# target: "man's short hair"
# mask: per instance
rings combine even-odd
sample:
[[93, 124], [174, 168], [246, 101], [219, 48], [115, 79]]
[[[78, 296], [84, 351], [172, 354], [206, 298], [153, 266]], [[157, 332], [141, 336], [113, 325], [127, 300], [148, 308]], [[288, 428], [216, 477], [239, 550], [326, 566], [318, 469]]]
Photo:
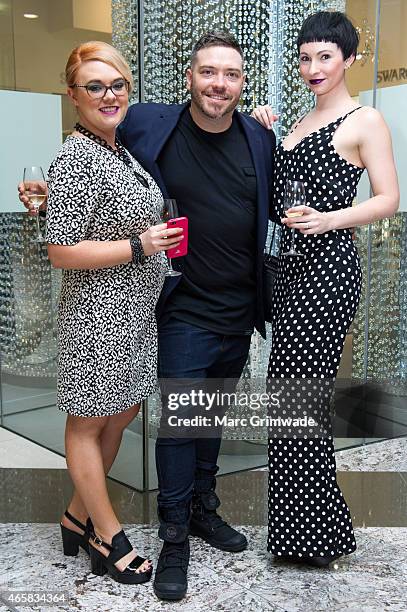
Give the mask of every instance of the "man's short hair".
[[204, 33], [196, 42], [191, 53], [190, 63], [191, 67], [196, 60], [197, 53], [202, 49], [216, 46], [233, 48], [240, 54], [243, 63], [244, 58], [242, 49], [236, 37], [230, 32], [218, 30], [220, 31], [209, 31]]

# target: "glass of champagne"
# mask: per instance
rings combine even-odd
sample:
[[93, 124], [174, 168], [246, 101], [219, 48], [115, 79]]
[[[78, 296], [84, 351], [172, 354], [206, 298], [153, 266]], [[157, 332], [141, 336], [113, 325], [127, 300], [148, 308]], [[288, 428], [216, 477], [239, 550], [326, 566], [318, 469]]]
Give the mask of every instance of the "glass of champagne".
[[39, 215], [39, 208], [46, 198], [46, 183], [44, 173], [41, 167], [34, 166], [24, 168], [23, 179], [25, 190], [25, 195], [33, 206], [36, 213], [37, 233], [36, 237], [33, 241], [38, 242], [45, 242], [45, 238], [43, 236], [40, 228]]
[[[179, 216], [178, 207], [175, 199], [164, 199], [163, 204], [161, 217], [162, 217], [163, 222], [167, 222], [171, 219], [177, 218]], [[181, 271], [173, 270], [171, 258], [167, 256], [168, 264], [169, 266], [167, 270], [165, 275], [170, 277], [174, 277], [182, 275]]]
[[[295, 180], [288, 180], [286, 184], [284, 195], [284, 211], [297, 206], [306, 205], [306, 199], [305, 188], [303, 182]], [[289, 250], [281, 254], [285, 256], [289, 256], [304, 257], [304, 255], [295, 251], [295, 230], [291, 228], [291, 242]], [[300, 217], [304, 214], [300, 211], [296, 212], [285, 213], [287, 217]]]

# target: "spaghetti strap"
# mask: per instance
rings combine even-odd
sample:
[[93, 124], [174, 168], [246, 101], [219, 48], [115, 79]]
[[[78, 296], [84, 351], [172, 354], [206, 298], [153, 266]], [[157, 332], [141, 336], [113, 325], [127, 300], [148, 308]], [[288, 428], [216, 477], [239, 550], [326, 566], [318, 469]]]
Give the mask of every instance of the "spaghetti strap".
[[308, 114], [306, 113], [298, 119], [296, 121], [292, 127], [289, 133], [289, 134], [293, 133], [298, 126], [306, 116]]
[[[336, 129], [345, 119], [356, 111], [364, 106], [358, 106], [347, 113], [339, 117], [330, 123], [325, 126], [321, 126], [321, 128], [310, 133], [318, 132], [331, 126], [333, 126], [333, 131], [337, 130]], [[308, 113], [306, 113], [298, 119], [291, 130], [288, 135], [294, 132], [298, 126], [303, 120], [306, 117]]]
[[341, 124], [344, 120], [356, 111], [364, 107], [362, 106], [358, 106], [342, 116], [337, 118], [334, 122], [331, 122], [336, 126]]
[[339, 117], [333, 122], [332, 123], [330, 128], [327, 133], [328, 133], [331, 139], [332, 139], [335, 133], [339, 127], [346, 119], [356, 111], [363, 107], [361, 106], [360, 106], [353, 109], [344, 115], [340, 117]]

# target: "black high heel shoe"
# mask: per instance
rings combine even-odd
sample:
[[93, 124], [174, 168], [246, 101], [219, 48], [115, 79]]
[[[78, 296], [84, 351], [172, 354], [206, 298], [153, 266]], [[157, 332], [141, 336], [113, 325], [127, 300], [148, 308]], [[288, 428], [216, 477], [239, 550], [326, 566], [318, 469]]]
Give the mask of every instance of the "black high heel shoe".
[[86, 525], [83, 524], [66, 510], [64, 514], [69, 520], [84, 532], [83, 534], [74, 531], [61, 524], [60, 523], [63, 546], [63, 551], [65, 556], [77, 556], [79, 551], [79, 546], [89, 555], [89, 546], [88, 542], [90, 533], [93, 529], [93, 525], [89, 517], [88, 517]]
[[340, 558], [340, 555], [336, 556], [330, 557], [307, 557], [305, 561], [306, 565], [313, 567], [321, 568], [328, 567], [331, 563]]
[[329, 566], [333, 561], [337, 560], [340, 556], [328, 557], [302, 557], [292, 556], [286, 555], [288, 556], [278, 556], [274, 557], [278, 560], [281, 560], [292, 563], [306, 565], [311, 567], [324, 568]]
[[92, 573], [99, 576], [107, 574], [117, 582], [125, 584], [140, 584], [150, 580], [152, 573], [152, 567], [148, 570], [137, 573], [137, 569], [147, 560], [138, 556], [126, 567], [124, 571], [120, 571], [114, 564], [134, 549], [122, 529], [120, 532], [113, 536], [111, 545], [106, 543], [102, 540], [93, 532], [90, 533], [90, 538], [97, 546], [103, 546], [110, 554], [106, 557], [92, 545], [89, 546]]

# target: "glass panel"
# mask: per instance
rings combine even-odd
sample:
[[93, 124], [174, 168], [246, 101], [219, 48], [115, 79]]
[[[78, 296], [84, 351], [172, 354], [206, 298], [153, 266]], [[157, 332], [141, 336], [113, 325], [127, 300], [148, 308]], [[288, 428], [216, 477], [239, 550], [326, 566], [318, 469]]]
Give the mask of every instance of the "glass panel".
[[[45, 246], [34, 242], [36, 227], [34, 221], [24, 213], [0, 213], [0, 286], [1, 390], [2, 400], [1, 425], [64, 456], [64, 432], [66, 415], [56, 409], [57, 334], [56, 320], [61, 271], [51, 268]], [[140, 416], [124, 434], [120, 451], [110, 475], [119, 481], [141, 490], [143, 483], [143, 461], [142, 422]], [[154, 445], [150, 442], [151, 485], [156, 486], [155, 469], [153, 458]]]
[[[56, 409], [56, 306], [59, 292], [60, 272], [51, 269], [44, 247], [32, 242], [36, 223], [24, 213], [16, 195], [16, 183], [22, 178], [22, 166], [38, 162], [46, 169], [61, 143], [61, 112], [54, 121], [54, 105], [62, 103], [62, 132], [66, 137], [76, 120], [76, 114], [66, 95], [63, 73], [68, 54], [73, 47], [87, 40], [101, 40], [111, 42], [111, 0], [70, 0], [12, 1], [0, 0], [0, 88], [20, 91], [4, 91], [0, 103], [7, 112], [3, 112], [2, 134], [11, 145], [1, 180], [2, 188], [0, 207], [0, 269], [1, 425], [59, 453], [64, 454], [64, 435], [65, 415]], [[143, 483], [141, 430], [137, 420], [134, 425], [135, 432], [126, 431], [120, 453], [112, 473], [114, 477], [140, 489]], [[5, 129], [15, 130], [17, 124], [25, 136], [24, 144]], [[52, 123], [48, 107], [42, 111], [36, 102], [51, 99]], [[39, 15], [36, 19], [28, 19], [23, 15], [28, 12]], [[59, 94], [55, 96], [42, 96], [37, 92]], [[10, 107], [17, 113], [13, 119], [10, 114]], [[155, 468], [152, 454], [151, 464], [155, 474]], [[42, 130], [43, 136], [36, 134], [37, 129]]]
[[[364, 403], [360, 396], [360, 381], [354, 381], [354, 369], [353, 365], [356, 339], [355, 338], [355, 324], [353, 324], [347, 335], [338, 374], [335, 396], [335, 406], [338, 415], [346, 415], [341, 422], [339, 418], [340, 428], [335, 438], [335, 449], [342, 449], [359, 445], [364, 443]], [[370, 37], [370, 32], [375, 32], [375, 0], [348, 0], [343, 8], [356, 27], [369, 31], [368, 36], [361, 32], [361, 47], [364, 51], [354, 63], [346, 75], [347, 85], [351, 95], [357, 102], [361, 103], [360, 96], [364, 90], [370, 90], [370, 99], [366, 104], [372, 104], [373, 99], [374, 69], [374, 38]], [[363, 298], [362, 298], [357, 316], [363, 320]], [[358, 249], [360, 254], [364, 250], [358, 236]], [[358, 193], [355, 204], [361, 200]], [[365, 38], [369, 42], [365, 49]], [[367, 180], [362, 176], [362, 182]], [[363, 333], [361, 340], [363, 345]]]
[[[406, 423], [404, 410], [407, 367], [406, 219], [407, 205], [402, 203], [402, 209], [396, 218], [359, 231], [357, 238], [364, 269], [365, 287], [358, 315], [347, 338], [339, 375], [337, 398], [338, 405], [351, 402], [353, 413], [371, 428], [367, 441], [380, 437], [399, 435]], [[29, 238], [35, 226], [25, 215], [1, 216], [1, 246], [7, 254], [1, 261], [2, 359], [4, 425], [62, 453], [64, 415], [55, 410], [55, 305], [59, 276], [50, 269], [41, 248], [34, 254]], [[64, 94], [63, 71], [68, 53], [79, 42], [91, 39], [111, 41], [109, 27], [110, 0], [45, 0], [34, 2], [0, 1], [0, 88], [60, 94], [62, 99], [63, 131], [66, 136], [76, 118]], [[282, 7], [286, 4], [263, 1], [245, 11], [238, 2], [238, 11], [230, 11], [234, 3], [190, 2], [194, 9], [190, 14], [202, 20], [203, 28], [220, 23], [235, 24], [250, 52], [248, 66], [252, 76], [243, 101], [249, 109], [253, 101], [265, 102], [268, 95], [273, 95], [272, 80], [267, 80], [267, 65], [273, 77], [271, 53], [284, 51], [284, 46], [292, 45], [295, 27], [287, 26], [283, 45], [281, 35], [284, 28], [284, 11], [277, 12], [276, 6]], [[392, 129], [398, 163], [401, 169], [405, 154], [406, 128], [401, 101], [407, 82], [406, 43], [401, 34], [407, 8], [404, 1], [382, 0], [382, 9], [377, 104]], [[376, 0], [348, 0], [345, 10], [361, 30], [360, 57], [347, 75], [350, 92], [362, 104], [374, 105], [374, 61]], [[161, 39], [168, 40], [167, 29], [178, 33], [185, 7], [181, 2], [177, 13], [166, 11], [162, 20], [160, 0], [150, 0], [145, 3], [145, 38], [148, 45], [145, 60], [152, 70], [169, 69], [166, 62], [153, 64], [151, 58], [161, 51]], [[140, 489], [142, 482], [142, 444], [143, 424], [140, 416], [129, 428], [112, 475]], [[248, 468], [266, 462], [265, 441], [235, 439], [235, 432], [226, 432], [220, 463], [223, 471]], [[136, 58], [136, 0], [114, 0], [117, 42], [129, 56]], [[160, 72], [155, 83], [163, 100], [184, 99], [185, 92], [180, 77], [191, 46], [183, 34], [183, 45], [175, 44], [174, 61], [169, 62], [174, 79]], [[255, 336], [245, 377], [264, 376], [270, 346]], [[156, 486], [154, 442], [156, 428], [153, 397], [150, 402], [149, 470], [151, 486]], [[336, 439], [337, 447], [361, 444], [365, 437], [355, 429], [352, 438]], [[311, 3], [296, 3], [295, 19], [300, 20]], [[368, 197], [368, 182], [364, 177], [358, 198]], [[321, 3], [317, 8], [342, 8], [342, 2]], [[276, 18], [278, 32], [269, 31], [271, 13]], [[24, 17], [24, 12], [37, 10], [39, 18], [31, 20]], [[308, 100], [287, 89], [290, 96], [305, 104]], [[150, 91], [151, 72], [145, 90]], [[137, 64], [133, 62], [132, 71], [137, 75]], [[275, 35], [270, 48], [269, 34]], [[12, 372], [13, 358], [18, 367]], [[27, 266], [27, 261], [33, 261], [33, 268]], [[161, 33], [158, 40], [154, 28]]]
[[[369, 344], [368, 377], [372, 384], [380, 384], [384, 399], [382, 406], [382, 416], [393, 421], [393, 435], [405, 435], [407, 426], [407, 283], [406, 265], [407, 245], [407, 180], [405, 169], [407, 154], [407, 122], [405, 110], [405, 102], [407, 98], [407, 45], [405, 37], [405, 25], [407, 17], [407, 6], [405, 0], [380, 0], [380, 31], [378, 61], [377, 97], [376, 107], [383, 115], [390, 129], [398, 175], [401, 195], [399, 213], [392, 219], [382, 222], [374, 235], [375, 247], [381, 253], [372, 263], [371, 301], [372, 311], [369, 322]], [[378, 305], [374, 311], [373, 304]]]
[[34, 221], [24, 213], [1, 213], [0, 218], [1, 261], [0, 294], [0, 302], [3, 315], [1, 332], [2, 348], [2, 377], [3, 425], [47, 445], [43, 438], [37, 439], [36, 428], [40, 434], [44, 424], [51, 425], [51, 416], [47, 413], [46, 421], [42, 418], [43, 412], [38, 418], [37, 411], [47, 409], [55, 404], [56, 358], [55, 314], [57, 297], [59, 289], [59, 271], [51, 270], [48, 260], [45, 246], [34, 242], [36, 228]]
[[[352, 375], [355, 395], [359, 397], [358, 405], [365, 410], [366, 442], [406, 434], [407, 428], [404, 393], [406, 381], [405, 361], [406, 347], [404, 302], [406, 293], [403, 259], [405, 255], [406, 225], [405, 212], [400, 212], [394, 218], [378, 222], [357, 231], [357, 242], [364, 273], [364, 289], [358, 313], [353, 326]], [[395, 156], [398, 167], [402, 194], [404, 177], [401, 171], [405, 150], [407, 126], [403, 113], [407, 87], [404, 83], [407, 79], [406, 65], [407, 48], [403, 38], [401, 25], [407, 8], [403, 1], [377, 2], [373, 0], [357, 1], [352, 0], [347, 3], [347, 11], [360, 30], [359, 56], [355, 66], [348, 73], [348, 81], [353, 95], [358, 94], [359, 103], [374, 106], [381, 111], [392, 132]], [[380, 6], [380, 27], [377, 83], [374, 79], [375, 59], [375, 24], [378, 5]], [[358, 194], [359, 202], [370, 197], [368, 178], [365, 172]], [[407, 210], [406, 204], [402, 200], [400, 210]]]

